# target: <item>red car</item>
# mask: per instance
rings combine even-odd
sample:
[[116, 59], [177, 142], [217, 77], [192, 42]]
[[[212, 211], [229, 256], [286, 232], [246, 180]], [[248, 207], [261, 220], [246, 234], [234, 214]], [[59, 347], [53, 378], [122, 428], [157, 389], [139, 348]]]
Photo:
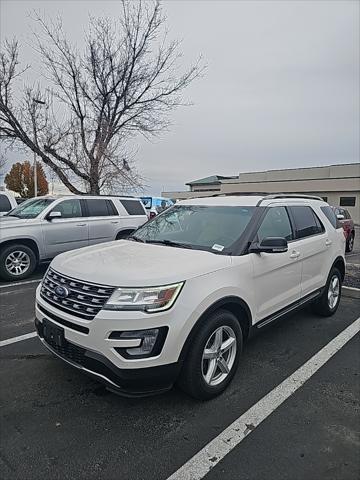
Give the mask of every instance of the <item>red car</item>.
[[350, 253], [353, 249], [354, 244], [355, 232], [354, 223], [349, 212], [345, 209], [341, 207], [332, 207], [333, 210], [339, 222], [343, 228], [346, 241], [346, 251]]

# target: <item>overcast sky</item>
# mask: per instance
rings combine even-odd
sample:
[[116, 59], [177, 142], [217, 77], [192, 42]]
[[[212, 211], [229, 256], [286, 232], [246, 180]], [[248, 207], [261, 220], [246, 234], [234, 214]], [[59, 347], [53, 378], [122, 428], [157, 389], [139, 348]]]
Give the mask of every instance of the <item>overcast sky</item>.
[[[201, 53], [208, 66], [205, 76], [191, 85], [185, 94], [195, 105], [174, 111], [172, 129], [151, 143], [138, 139], [137, 166], [150, 185], [149, 193], [159, 194], [161, 190], [184, 189], [185, 182], [213, 174], [232, 175], [244, 171], [344, 163], [359, 161], [359, 57], [359, 1], [294, 0], [236, 1], [179, 1], [169, 0], [162, 3], [168, 18], [170, 37], [183, 39], [184, 62], [190, 65]], [[23, 59], [30, 64], [35, 62], [35, 54], [29, 46], [32, 24], [28, 14], [35, 8], [51, 17], [59, 13], [63, 18], [65, 29], [75, 41], [80, 41], [90, 15], [115, 17], [120, 14], [119, 0], [1, 0], [1, 38], [16, 35], [23, 44]], [[21, 157], [17, 153], [12, 159]]]

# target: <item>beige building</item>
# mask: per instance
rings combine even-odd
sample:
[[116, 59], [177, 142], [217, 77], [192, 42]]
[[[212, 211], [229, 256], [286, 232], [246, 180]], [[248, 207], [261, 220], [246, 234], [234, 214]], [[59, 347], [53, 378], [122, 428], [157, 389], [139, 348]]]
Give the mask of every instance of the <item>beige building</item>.
[[187, 183], [190, 191], [176, 192], [163, 192], [163, 196], [168, 198], [181, 199], [220, 194], [230, 195], [235, 194], [264, 193], [297, 193], [317, 195], [323, 197], [329, 204], [342, 206], [348, 210], [356, 223], [360, 225], [360, 163], [333, 165], [326, 166], [263, 171], [257, 172], [241, 173], [237, 176], [228, 177], [216, 175]]

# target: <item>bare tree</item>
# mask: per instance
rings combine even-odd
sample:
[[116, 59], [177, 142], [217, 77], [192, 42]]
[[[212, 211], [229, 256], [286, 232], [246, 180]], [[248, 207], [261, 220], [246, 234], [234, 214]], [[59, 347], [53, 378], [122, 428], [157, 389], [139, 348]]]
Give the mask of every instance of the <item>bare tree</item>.
[[19, 68], [19, 46], [16, 40], [6, 41], [0, 55], [0, 138], [12, 146], [23, 145], [37, 154], [45, 164], [53, 170], [73, 194], [87, 192], [95, 194], [121, 186], [129, 188], [137, 186], [142, 182], [134, 167], [133, 156], [128, 147], [128, 140], [138, 132], [148, 137], [155, 135], [168, 126], [169, 114], [175, 107], [184, 104], [181, 95], [183, 91], [200, 72], [199, 62], [182, 73], [179, 66], [181, 54], [178, 41], [168, 41], [164, 26], [165, 19], [158, 2], [132, 2], [122, 0], [122, 15], [118, 22], [107, 19], [91, 19], [83, 53], [67, 39], [60, 21], [48, 22], [39, 16], [34, 17], [41, 30], [36, 35], [36, 50], [40, 55], [45, 69], [44, 76], [50, 80], [52, 86], [43, 93], [39, 85], [24, 88], [21, 101], [16, 101], [14, 94], [14, 80], [25, 72]]
[[0, 153], [0, 175], [2, 175], [2, 174], [7, 162], [4, 153]]

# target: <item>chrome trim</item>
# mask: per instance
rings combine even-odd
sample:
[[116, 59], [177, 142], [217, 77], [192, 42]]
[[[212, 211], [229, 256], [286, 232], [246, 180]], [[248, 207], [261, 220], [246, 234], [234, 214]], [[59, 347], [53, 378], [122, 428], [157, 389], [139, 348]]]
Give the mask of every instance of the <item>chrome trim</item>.
[[319, 296], [321, 292], [320, 290], [319, 290], [314, 293], [309, 295], [301, 300], [300, 300], [290, 307], [289, 307], [282, 311], [276, 314], [275, 314], [266, 320], [262, 322], [261, 320], [256, 324], [254, 325], [258, 328], [261, 328], [266, 325], [285, 315], [293, 310]]
[[[89, 295], [89, 291], [83, 290], [82, 292], [80, 289], [80, 291], [71, 286], [70, 285], [71, 290], [76, 293], [81, 294]], [[47, 281], [55, 284], [58, 286], [62, 286], [65, 284], [61, 283], [57, 282], [57, 281], [50, 277], [50, 279], [47, 279], [47, 277], [44, 277], [44, 281], [47, 280]], [[93, 297], [97, 297], [102, 299], [106, 299], [108, 298], [107, 295], [101, 295], [90, 292]], [[71, 282], [75, 280], [67, 279]], [[85, 284], [87, 283], [85, 282], [80, 282]], [[81, 283], [79, 282], [74, 282], [77, 283]]]
[[[75, 299], [70, 298], [70, 300], [66, 300], [68, 299], [70, 295], [68, 297], [62, 298], [60, 300], [71, 301], [74, 303], [80, 304], [89, 308], [93, 308], [89, 306], [92, 304], [85, 303], [81, 300]], [[50, 293], [54, 294], [54, 293], [47, 285], [43, 284], [42, 286], [47, 289]], [[101, 309], [102, 305], [103, 304], [97, 304], [95, 303], [91, 306], [99, 308], [99, 310]], [[65, 308], [69, 308], [66, 305], [62, 304]]]
[[[72, 309], [71, 307], [67, 307], [66, 305], [56, 303], [56, 302], [49, 298], [42, 296], [41, 295], [41, 299], [46, 302], [54, 308], [61, 312], [66, 313], [72, 314], [71, 312], [77, 313], [75, 314], [77, 315], [72, 315], [76, 318], [85, 320], [89, 321], [93, 319], [96, 315], [98, 312], [94, 315], [91, 313], [85, 313], [78, 310]], [[82, 316], [78, 315], [81, 312]], [[85, 318], [85, 317], [89, 317], [90, 318]], [[101, 309], [100, 307], [99, 312]]]
[[86, 284], [92, 287], [96, 287], [102, 289], [113, 289], [116, 287], [109, 285], [98, 284], [88, 281], [83, 281], [79, 279], [76, 279], [60, 273], [52, 268], [49, 268], [49, 272], [50, 271], [57, 276], [63, 277], [69, 280], [70, 281], [77, 283], [81, 283]]
[[[116, 288], [105, 285], [101, 285], [88, 282], [69, 277], [61, 274], [51, 268], [49, 268], [41, 284], [40, 296], [44, 301], [58, 310], [70, 314], [75, 317], [89, 321], [94, 319], [104, 306], [113, 293]], [[66, 287], [68, 291], [68, 296], [63, 298], [56, 294], [56, 288], [59, 286]]]

